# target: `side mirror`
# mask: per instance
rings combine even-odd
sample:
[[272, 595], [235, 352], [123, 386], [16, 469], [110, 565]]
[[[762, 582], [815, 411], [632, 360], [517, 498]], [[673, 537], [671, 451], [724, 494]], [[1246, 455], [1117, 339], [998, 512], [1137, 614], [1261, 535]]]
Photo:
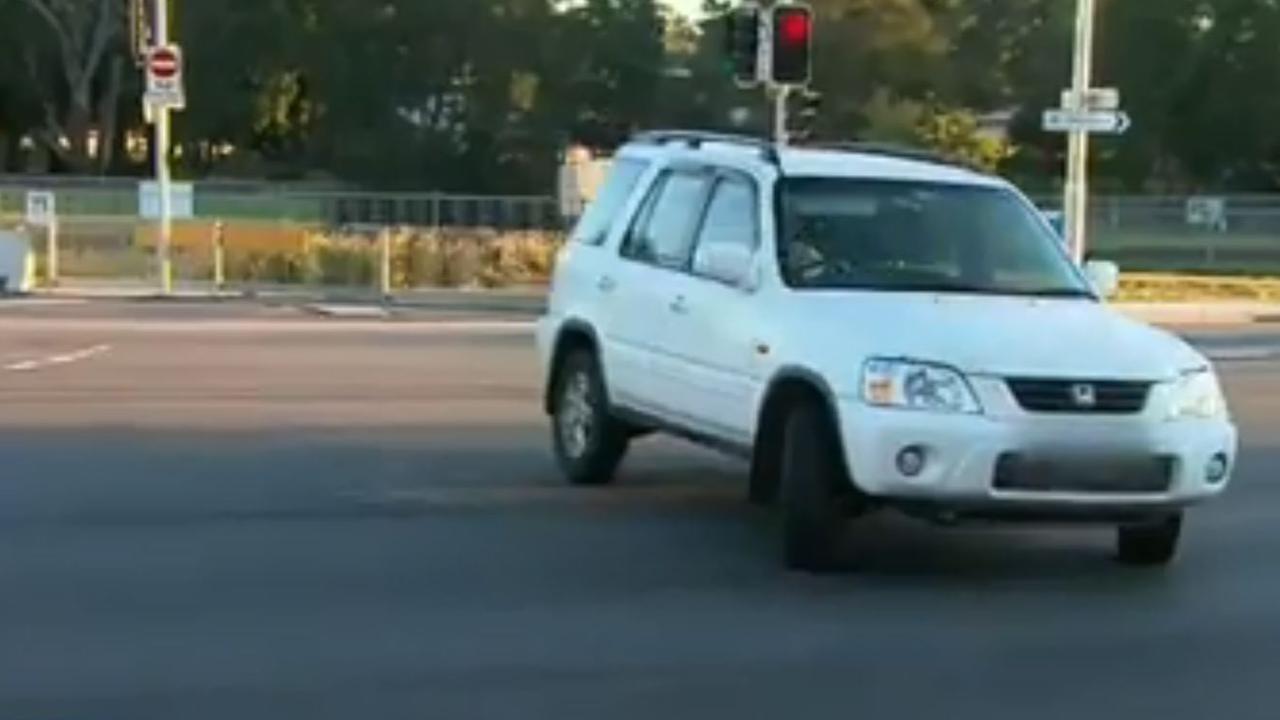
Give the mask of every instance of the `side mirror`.
[[1119, 277], [1120, 271], [1118, 266], [1115, 262], [1090, 260], [1084, 266], [1085, 274], [1090, 283], [1098, 294], [1105, 298], [1113, 297], [1119, 289]]
[[753, 291], [758, 284], [755, 269], [755, 256], [754, 251], [742, 245], [731, 243], [715, 243], [698, 249], [694, 257], [693, 270], [700, 275], [748, 291]]

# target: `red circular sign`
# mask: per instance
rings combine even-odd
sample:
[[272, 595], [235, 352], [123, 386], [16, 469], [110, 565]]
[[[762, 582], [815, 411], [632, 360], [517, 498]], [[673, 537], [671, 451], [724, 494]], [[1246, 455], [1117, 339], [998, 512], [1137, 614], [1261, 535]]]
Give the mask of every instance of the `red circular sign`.
[[149, 68], [152, 75], [160, 79], [169, 79], [175, 77], [178, 71], [179, 61], [177, 54], [169, 48], [157, 48], [152, 51], [149, 60]]

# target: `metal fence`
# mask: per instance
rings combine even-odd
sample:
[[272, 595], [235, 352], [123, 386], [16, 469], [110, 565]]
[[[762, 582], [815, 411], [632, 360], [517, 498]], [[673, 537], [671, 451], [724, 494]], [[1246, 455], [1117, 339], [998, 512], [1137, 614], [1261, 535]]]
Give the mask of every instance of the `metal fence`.
[[[1105, 196], [1092, 198], [1087, 236], [1090, 254], [1111, 259], [1132, 270], [1177, 270], [1211, 272], [1273, 274], [1280, 273], [1280, 196], [1274, 195], [1208, 197]], [[1059, 199], [1046, 198], [1038, 203], [1042, 208], [1055, 210], [1061, 207]]]
[[[194, 213], [196, 220], [263, 221], [304, 224], [333, 228], [348, 226], [397, 226], [487, 228], [502, 230], [557, 230], [564, 226], [555, 198], [547, 196], [488, 196], [435, 193], [381, 193], [241, 183], [199, 183], [194, 187]], [[24, 210], [26, 193], [31, 190], [47, 190], [55, 193], [59, 214], [69, 219], [100, 218], [111, 220], [136, 219], [139, 212], [138, 182], [117, 180], [97, 183], [75, 180], [0, 177], [0, 217], [18, 217]]]
[[[559, 236], [565, 227], [556, 199], [549, 196], [482, 196], [429, 193], [370, 193], [327, 187], [249, 182], [207, 182], [194, 185], [194, 218], [176, 224], [179, 270], [191, 278], [205, 276], [208, 250], [220, 227], [229, 252], [270, 264], [262, 258], [301, 246], [305, 237], [371, 239], [381, 228], [412, 228], [473, 239], [528, 235]], [[1280, 274], [1280, 195], [1209, 197], [1099, 196], [1092, 199], [1088, 238], [1090, 252], [1134, 271], [1177, 270], [1234, 273]], [[60, 223], [61, 264], [64, 275], [146, 275], [152, 273], [151, 248], [155, 230], [154, 222], [139, 217], [138, 182], [130, 179], [0, 177], [0, 227], [22, 224], [27, 191], [48, 190], [55, 192]], [[1046, 211], [1060, 208], [1059, 197], [1035, 198]]]

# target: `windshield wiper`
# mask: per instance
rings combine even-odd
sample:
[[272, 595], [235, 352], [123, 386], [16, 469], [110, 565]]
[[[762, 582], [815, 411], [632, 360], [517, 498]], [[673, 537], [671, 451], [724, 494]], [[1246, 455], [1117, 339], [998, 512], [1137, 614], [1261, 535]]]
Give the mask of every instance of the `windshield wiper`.
[[868, 289], [880, 290], [892, 292], [915, 292], [969, 294], [995, 296], [1026, 297], [1059, 298], [1094, 298], [1093, 294], [1085, 290], [1077, 288], [1060, 288], [1026, 289], [1006, 288], [960, 283], [941, 282], [939, 283], [918, 283], [868, 286]]
[[1043, 289], [1020, 291], [1012, 294], [1022, 295], [1034, 297], [1055, 298], [1096, 298], [1093, 293], [1080, 288], [1050, 288]]

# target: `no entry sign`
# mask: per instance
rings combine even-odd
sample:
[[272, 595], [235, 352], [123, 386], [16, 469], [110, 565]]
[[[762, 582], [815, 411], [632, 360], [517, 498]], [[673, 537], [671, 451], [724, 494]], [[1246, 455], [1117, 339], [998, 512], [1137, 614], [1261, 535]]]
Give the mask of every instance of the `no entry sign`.
[[151, 47], [146, 59], [146, 75], [147, 85], [145, 101], [150, 109], [179, 109], [185, 106], [185, 97], [183, 77], [183, 63], [181, 49], [175, 45]]

